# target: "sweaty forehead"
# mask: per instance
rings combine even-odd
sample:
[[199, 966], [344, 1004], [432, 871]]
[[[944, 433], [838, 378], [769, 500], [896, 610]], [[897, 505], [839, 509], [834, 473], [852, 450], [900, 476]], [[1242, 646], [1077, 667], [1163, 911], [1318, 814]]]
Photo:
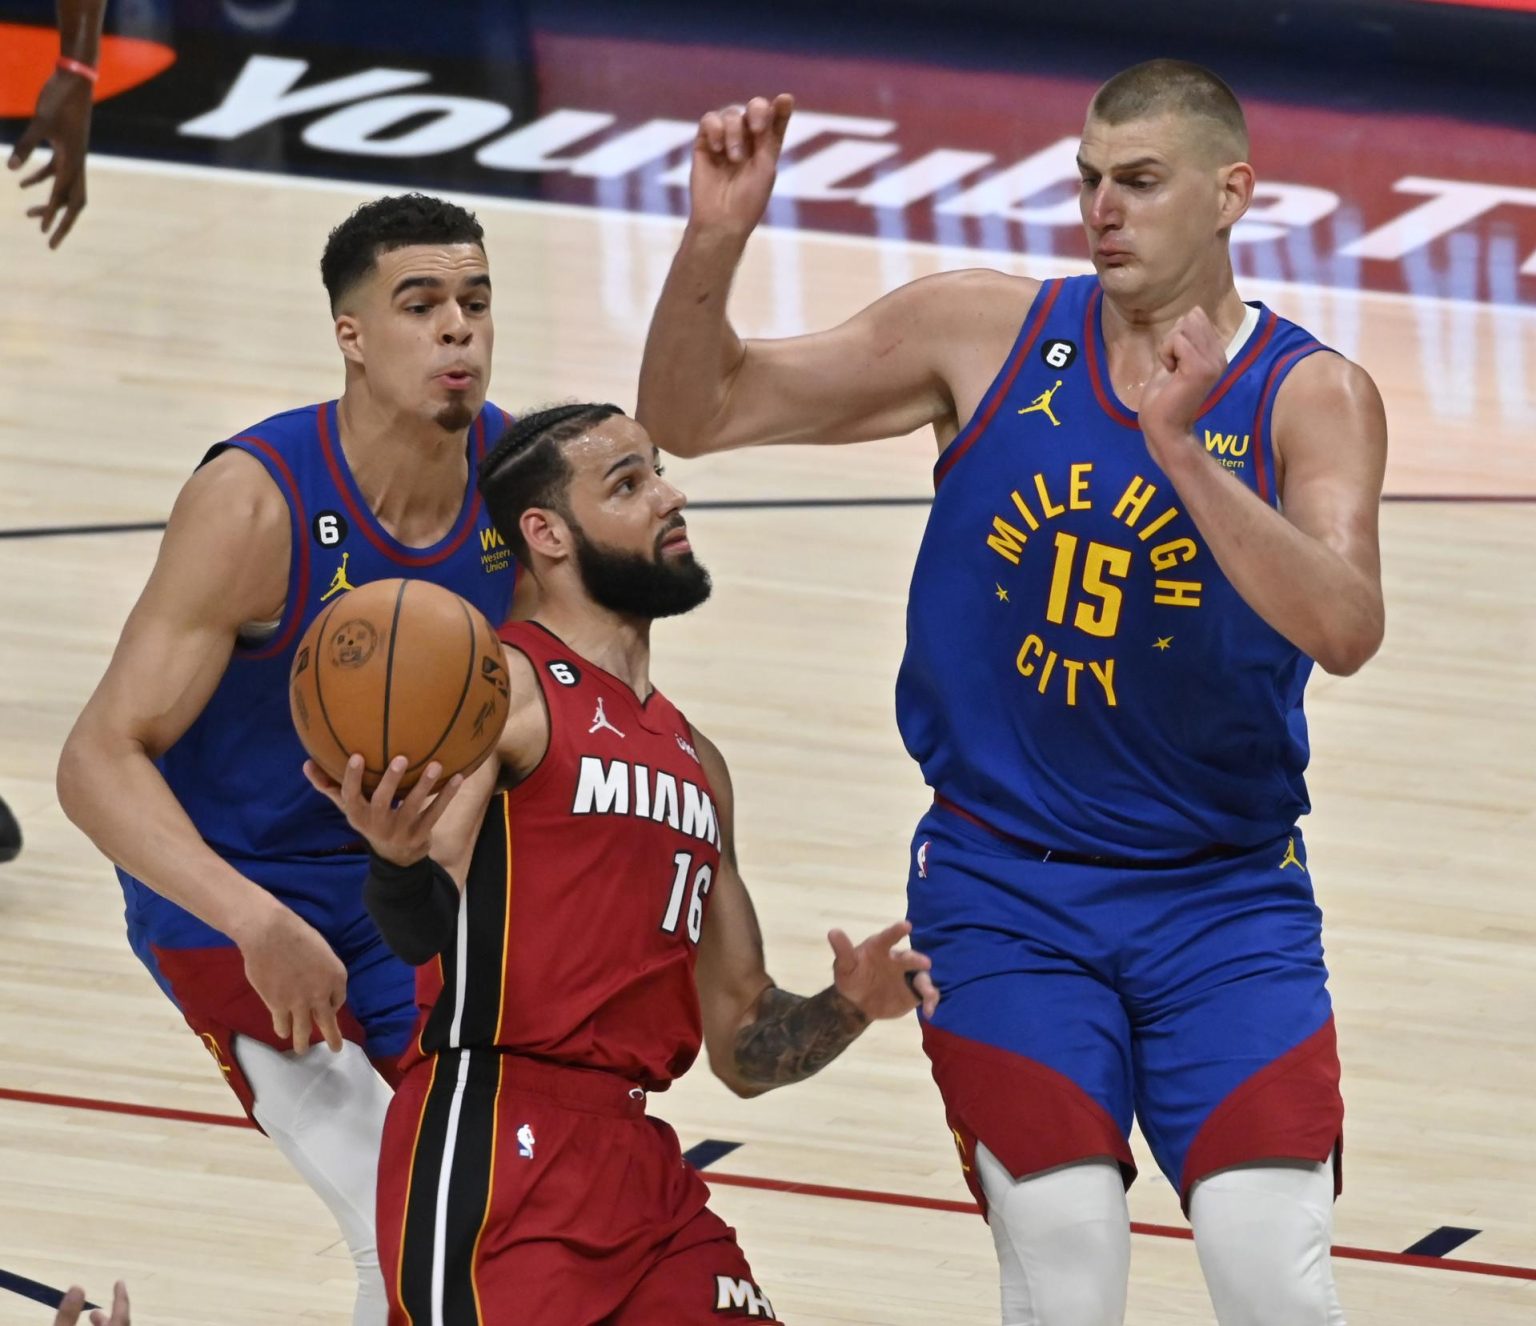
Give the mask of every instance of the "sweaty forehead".
[[465, 243], [446, 245], [411, 245], [378, 253], [375, 264], [377, 276], [388, 290], [400, 280], [412, 276], [432, 277], [452, 283], [467, 277], [485, 273], [488, 269], [486, 255], [478, 244]]
[[601, 476], [625, 457], [638, 456], [642, 463], [649, 464], [655, 453], [654, 445], [643, 427], [630, 418], [616, 415], [603, 420], [578, 436], [565, 443], [565, 457], [576, 471]]

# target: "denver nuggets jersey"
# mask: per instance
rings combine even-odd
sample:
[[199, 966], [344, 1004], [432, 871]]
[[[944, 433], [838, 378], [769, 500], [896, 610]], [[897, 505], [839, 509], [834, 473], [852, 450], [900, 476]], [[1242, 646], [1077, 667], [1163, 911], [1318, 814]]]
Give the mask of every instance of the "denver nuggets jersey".
[[[462, 595], [496, 624], [508, 615], [514, 579], [512, 555], [490, 524], [476, 486], [477, 464], [506, 428], [507, 415], [488, 403], [470, 428], [467, 484], [460, 516], [444, 539], [427, 548], [409, 548], [392, 537], [374, 517], [343, 456], [334, 402], [284, 412], [209, 450], [203, 464], [230, 447], [244, 450], [261, 463], [288, 501], [293, 538], [284, 615], [267, 638], [239, 643], [213, 696], [189, 729], [157, 762], [166, 781], [210, 847], [318, 924], [340, 913], [362, 915], [360, 873], [346, 900], [317, 896], [334, 891], [335, 872], [309, 868], [343, 854], [361, 863], [365, 849], [338, 809], [310, 787], [301, 770], [305, 755], [290, 718], [287, 681], [293, 654], [305, 629], [335, 596], [369, 581], [406, 576], [430, 580]], [[166, 947], [217, 945], [228, 940], [121, 870], [131, 931]]]
[[694, 969], [710, 889], [719, 868], [721, 837], [713, 795], [686, 718], [658, 691], [641, 703], [625, 684], [578, 655], [536, 622], [506, 625], [500, 636], [530, 659], [541, 685], [550, 725], [548, 748], [538, 768], [516, 787], [493, 798], [477, 839], [461, 906], [457, 943], [435, 961], [418, 969], [417, 999], [425, 1014], [414, 1048], [422, 1056], [452, 1048], [500, 1048], [543, 1059], [616, 1073], [651, 1090], [663, 1089], [692, 1064], [702, 1041], [702, 1023]]
[[[904, 742], [938, 796], [997, 830], [1056, 851], [1138, 860], [1182, 857], [1216, 845], [1244, 846], [1275, 838], [1309, 808], [1303, 775], [1309, 751], [1301, 696], [1312, 662], [1258, 617], [1226, 580], [1168, 479], [1151, 460], [1134, 414], [1119, 402], [1109, 381], [1096, 276], [1044, 282], [1007, 360], [968, 424], [935, 466], [936, 494], [910, 588], [907, 649], [898, 680], [897, 711]], [[1257, 323], [1207, 402], [1194, 430], [1213, 458], [1267, 502], [1277, 506], [1271, 433], [1275, 394], [1297, 361], [1324, 348], [1303, 330], [1257, 305]]]

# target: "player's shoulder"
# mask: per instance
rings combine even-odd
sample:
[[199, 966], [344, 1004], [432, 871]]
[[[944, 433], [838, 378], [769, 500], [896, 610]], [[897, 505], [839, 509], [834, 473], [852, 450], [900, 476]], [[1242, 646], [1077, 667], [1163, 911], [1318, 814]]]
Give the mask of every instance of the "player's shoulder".
[[1379, 391], [1368, 370], [1335, 350], [1313, 344], [1310, 353], [1302, 352], [1287, 374], [1279, 389], [1275, 402], [1277, 412], [1282, 415], [1305, 409], [1307, 413], [1366, 410], [1381, 412], [1383, 408]]
[[1044, 284], [1037, 279], [1016, 275], [991, 268], [977, 267], [936, 273], [913, 281], [902, 289], [931, 302], [939, 302], [960, 310], [981, 311], [999, 310], [1015, 314], [1030, 306]]
[[495, 444], [513, 421], [514, 416], [504, 408], [487, 399], [482, 407], [480, 417], [484, 424], [487, 444]]

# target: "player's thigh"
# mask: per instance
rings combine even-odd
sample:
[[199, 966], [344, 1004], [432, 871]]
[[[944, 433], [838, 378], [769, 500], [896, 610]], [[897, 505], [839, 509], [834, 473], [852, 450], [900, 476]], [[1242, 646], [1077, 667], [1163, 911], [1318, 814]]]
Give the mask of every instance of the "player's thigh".
[[1160, 925], [1148, 929], [1154, 940], [1128, 962], [1127, 1001], [1132, 1013], [1136, 1104], [1139, 1121], [1160, 1166], [1185, 1197], [1198, 1178], [1227, 1166], [1274, 1158], [1322, 1161], [1335, 1149], [1342, 1123], [1338, 1059], [1322, 944], [1321, 923], [1299, 838], [1287, 837], [1238, 859], [1202, 866], [1195, 877], [1167, 886], [1182, 895]]
[[984, 1202], [975, 1175], [974, 1144], [982, 1140], [1015, 1177], [1092, 1157], [1109, 1156], [1129, 1167], [1128, 1133], [1133, 1111], [1129, 1024], [1113, 982], [1105, 938], [1110, 930], [1095, 921], [1102, 905], [1090, 872], [1022, 858], [982, 831], [935, 810], [919, 824], [908, 891], [913, 945], [930, 956], [941, 999], [933, 1019], [921, 1020], [923, 1040], [969, 1182]]
[[604, 1322], [604, 1326], [715, 1326], [723, 1318], [761, 1322], [778, 1322], [768, 1295], [758, 1284], [730, 1226], [709, 1210], [700, 1211], [657, 1258], [620, 1308]]

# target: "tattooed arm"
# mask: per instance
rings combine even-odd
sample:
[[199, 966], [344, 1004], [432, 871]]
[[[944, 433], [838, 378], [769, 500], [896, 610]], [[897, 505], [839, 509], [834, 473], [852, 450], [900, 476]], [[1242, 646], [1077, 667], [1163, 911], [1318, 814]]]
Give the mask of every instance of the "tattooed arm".
[[895, 948], [911, 927], [898, 921], [857, 946], [839, 929], [827, 935], [834, 954], [832, 985], [810, 998], [779, 989], [766, 972], [761, 935], [751, 900], [738, 869], [734, 850], [733, 797], [728, 770], [717, 748], [696, 730], [694, 741], [715, 797], [723, 854], [699, 945], [697, 971], [707, 1053], [714, 1073], [738, 1095], [749, 1097], [811, 1076], [837, 1057], [873, 1020], [904, 1015], [920, 1004], [930, 1016], [939, 998], [928, 974], [929, 958], [912, 950]]

